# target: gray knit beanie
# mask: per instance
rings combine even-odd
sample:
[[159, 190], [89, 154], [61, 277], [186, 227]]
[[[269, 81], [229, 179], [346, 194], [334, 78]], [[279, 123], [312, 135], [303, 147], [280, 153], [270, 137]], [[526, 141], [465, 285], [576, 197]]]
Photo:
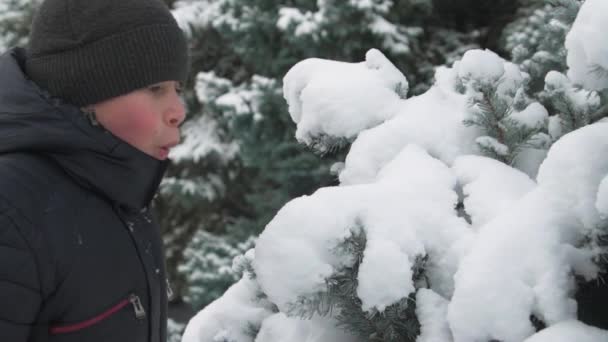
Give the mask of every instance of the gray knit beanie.
[[93, 104], [163, 81], [185, 81], [188, 73], [188, 51], [186, 39], [166, 5], [160, 0], [45, 0], [42, 4], [34, 18], [27, 48], [25, 72], [33, 81], [53, 95], [78, 106]]

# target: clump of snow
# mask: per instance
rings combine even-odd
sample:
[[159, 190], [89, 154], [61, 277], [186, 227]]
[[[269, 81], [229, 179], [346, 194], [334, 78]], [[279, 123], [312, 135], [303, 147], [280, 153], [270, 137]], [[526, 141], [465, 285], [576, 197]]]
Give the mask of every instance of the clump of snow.
[[572, 320], [564, 321], [547, 328], [528, 338], [524, 342], [603, 342], [608, 341], [608, 331], [599, 329], [598, 328], [586, 325], [578, 321]]
[[510, 118], [514, 120], [521, 125], [528, 128], [533, 128], [542, 127], [548, 119], [549, 117], [548, 111], [541, 104], [537, 102], [533, 102], [527, 106], [524, 110], [520, 111], [516, 111], [511, 114]]
[[563, 128], [562, 126], [561, 119], [556, 115], [549, 117], [548, 124], [548, 131], [549, 135], [552, 140], [556, 140], [564, 134]]
[[462, 262], [455, 277], [456, 288], [449, 306], [448, 317], [455, 341], [478, 341], [495, 339], [510, 342], [521, 341], [533, 333], [534, 329], [529, 319], [531, 314], [537, 314], [544, 320], [550, 323], [575, 317], [576, 304], [568, 297], [573, 285], [570, 280], [570, 268], [560, 241], [562, 231], [570, 227], [575, 222], [562, 214], [564, 208], [552, 208], [546, 193], [536, 190], [529, 193], [519, 201], [479, 230], [479, 234], [469, 253]]
[[466, 52], [460, 61], [456, 61], [452, 67], [457, 76], [458, 80], [466, 89], [467, 96], [475, 100], [481, 99], [483, 95], [482, 89], [495, 89], [496, 95], [501, 98], [507, 98], [513, 101], [519, 100], [523, 93], [522, 89], [529, 79], [529, 75], [521, 71], [518, 66], [503, 59], [495, 53], [489, 50], [472, 49]]
[[601, 180], [598, 190], [597, 197], [595, 206], [599, 214], [601, 219], [605, 219], [608, 218], [608, 175]]
[[[475, 105], [470, 112], [471, 116], [479, 110], [477, 103], [481, 103], [488, 99], [483, 99], [489, 90], [494, 90], [496, 97], [511, 102], [513, 107], [520, 102], [525, 101], [523, 89], [528, 81], [529, 77], [526, 73], [521, 72], [518, 66], [510, 62], [506, 61], [490, 50], [484, 50], [474, 49], [466, 52], [461, 60], [454, 63], [453, 69], [457, 76], [457, 81], [465, 87], [466, 91], [466, 95]], [[520, 113], [514, 108], [515, 116], [509, 115], [509, 119], [520, 121], [524, 124], [530, 122], [538, 121], [539, 111], [542, 116], [542, 105], [536, 104]], [[527, 115], [532, 115], [532, 118], [528, 118]]]
[[608, 172], [608, 161], [594, 156], [608, 154], [608, 139], [605, 134], [608, 123], [587, 126], [566, 135], [553, 145], [539, 172], [537, 186], [509, 208], [482, 227], [469, 253], [462, 262], [455, 277], [456, 288], [449, 306], [448, 317], [455, 341], [494, 339], [505, 341], [521, 341], [532, 334], [534, 330], [529, 318], [532, 313], [550, 325], [576, 317], [576, 304], [571, 296], [574, 288], [572, 272], [591, 278], [598, 271], [591, 260], [593, 252], [575, 248], [600, 221], [596, 206], [596, 194], [602, 180]]
[[541, 162], [546, 157], [546, 150], [550, 144], [550, 137], [542, 133], [548, 123], [548, 112], [540, 103], [531, 101], [526, 95], [526, 88], [530, 78], [528, 74], [521, 71], [518, 66], [503, 59], [489, 50], [472, 50], [465, 53], [462, 60], [455, 63], [453, 68], [458, 75], [456, 82], [462, 87], [468, 103], [472, 104], [465, 115], [466, 124], [478, 126], [486, 133], [475, 140], [479, 147], [485, 154], [500, 157], [504, 161], [523, 171], [531, 177], [535, 177]]
[[587, 0], [582, 5], [574, 22], [570, 31], [567, 36], [565, 45], [568, 52], [567, 59], [567, 63], [569, 68], [568, 77], [575, 83], [579, 84], [588, 89], [595, 90], [600, 90], [608, 88], [608, 45], [605, 44], [605, 34], [608, 30], [608, 2], [601, 0]]
[[474, 141], [481, 147], [495, 151], [499, 156], [507, 156], [509, 153], [509, 147], [501, 143], [496, 139], [492, 137], [488, 136], [481, 136]]
[[[357, 290], [357, 294], [362, 300], [362, 310], [368, 311], [374, 308], [382, 312], [388, 306], [394, 303], [398, 300], [406, 297], [415, 290], [412, 280], [412, 264], [408, 259], [408, 255], [402, 252], [400, 246], [394, 242], [383, 239], [384, 240], [368, 240], [363, 260], [359, 269], [359, 284]], [[387, 268], [386, 260], [390, 260], [395, 263]], [[377, 277], [379, 270], [383, 270], [383, 274], [382, 278]], [[378, 291], [379, 287], [384, 290]], [[391, 282], [387, 283], [388, 278]]]
[[421, 289], [417, 292], [416, 301], [416, 314], [421, 326], [421, 331], [416, 341], [419, 342], [444, 342], [452, 340], [451, 334], [448, 323], [446, 319], [447, 313], [447, 305], [450, 302], [433, 291], [428, 289]]
[[599, 107], [601, 100], [597, 92], [575, 87], [571, 80], [565, 75], [556, 71], [550, 71], [545, 78], [545, 90], [550, 95], [560, 92], [567, 96], [570, 101], [574, 106], [573, 111], [582, 112], [588, 112], [587, 108]]
[[[573, 113], [559, 113], [571, 115], [576, 114], [580, 116], [578, 121], [583, 120], [582, 117], [588, 117], [600, 108], [601, 103], [601, 99], [599, 95], [596, 91], [592, 91], [577, 87], [564, 75], [556, 71], [550, 71], [545, 78], [545, 84], [544, 91], [547, 96], [554, 98], [564, 98], [571, 107], [569, 110]], [[554, 140], [558, 139], [564, 132], [563, 125], [571, 126], [568, 122], [561, 122], [560, 116], [554, 116], [550, 118], [549, 133]]]
[[394, 116], [401, 97], [405, 96], [408, 85], [406, 79], [386, 57], [376, 50], [370, 50], [366, 55], [366, 61], [361, 63], [347, 63], [313, 58], [300, 62], [290, 69], [284, 78], [283, 89], [292, 119], [297, 125], [296, 138], [305, 143], [311, 143], [312, 139], [324, 134], [336, 137], [354, 138], [360, 131], [374, 126]]
[[[342, 341], [343, 336], [335, 335], [331, 316], [307, 321], [285, 316], [299, 303], [327, 291], [327, 281], [340, 270], [358, 261], [340, 245], [362, 231], [367, 239], [359, 269], [357, 293], [364, 311], [377, 312], [415, 293], [417, 303], [416, 314], [422, 326], [418, 342], [462, 342], [499, 340], [505, 342], [558, 341], [563, 336], [582, 341], [594, 342], [605, 333], [575, 322], [576, 310], [574, 276], [597, 277], [598, 269], [593, 260], [597, 252], [584, 245], [608, 212], [608, 159], [596, 157], [608, 154], [608, 121], [584, 127], [561, 137], [548, 152], [528, 148], [509, 166], [479, 155], [479, 143], [500, 151], [500, 142], [478, 128], [462, 124], [475, 113], [468, 104], [482, 94], [481, 87], [488, 86], [515, 104], [508, 120], [531, 130], [549, 123], [552, 138], [562, 134], [542, 106], [528, 100], [522, 92], [529, 76], [490, 51], [472, 50], [451, 68], [437, 68], [435, 84], [426, 94], [403, 100], [405, 79], [383, 55], [372, 49], [361, 64], [310, 59], [295, 65], [284, 79], [284, 92], [292, 119], [298, 124], [297, 139], [307, 142], [322, 134], [355, 139], [340, 175], [341, 186], [323, 188], [311, 195], [294, 199], [283, 207], [258, 238], [253, 264], [259, 289], [280, 312], [254, 321], [262, 325], [257, 342], [280, 340], [315, 342]], [[573, 88], [564, 74], [549, 73], [545, 91], [565, 91]], [[597, 93], [570, 90], [568, 94], [589, 110], [583, 98], [599, 104]], [[425, 257], [424, 281], [415, 281], [413, 269], [420, 257]], [[530, 316], [545, 322], [549, 328], [536, 334]], [[251, 297], [234, 307], [252, 307]], [[540, 132], [536, 138], [549, 144], [550, 137]], [[222, 337], [229, 336], [231, 329], [224, 329]], [[536, 171], [545, 156], [535, 181]]]
[[[508, 146], [492, 137], [483, 135], [480, 127], [463, 125], [463, 122], [472, 118], [477, 109], [470, 106], [471, 101], [482, 97], [481, 87], [494, 87], [497, 93], [513, 101], [517, 100], [528, 79], [514, 64], [507, 62], [492, 52], [485, 50], [472, 50], [467, 52], [461, 61], [455, 62], [452, 68], [438, 68], [435, 77], [436, 81], [434, 86], [424, 94], [403, 101], [399, 104], [396, 116], [382, 124], [361, 133], [353, 144], [345, 162], [345, 167], [340, 176], [341, 184], [367, 183], [374, 179], [376, 173], [406, 145], [412, 143], [420, 146], [449, 165], [458, 155], [479, 153], [479, 147], [489, 148], [502, 155], [513, 153]], [[548, 119], [547, 111], [539, 103], [530, 103], [521, 111], [514, 110], [507, 119], [527, 128], [538, 128], [543, 126]], [[521, 150], [516, 162], [527, 174], [534, 176], [544, 156], [544, 151], [530, 148]]]
[[601, 220], [596, 208], [596, 199], [598, 188], [601, 182], [608, 173], [608, 159], [597, 157], [608, 155], [608, 141], [606, 133], [608, 123], [597, 123], [577, 130], [566, 135], [556, 142], [550, 150], [547, 158], [539, 171], [538, 182], [544, 186], [551, 189], [553, 196], [569, 202], [570, 209], [586, 228], [595, 227]]
[[265, 319], [255, 342], [276, 342], [280, 341], [299, 342], [356, 342], [359, 340], [352, 335], [347, 334], [335, 327], [335, 321], [316, 317], [310, 320], [304, 320], [287, 316], [283, 313], [278, 313]]
[[513, 166], [520, 170], [532, 178], [536, 178], [540, 166], [546, 158], [547, 150], [542, 147], [549, 146], [551, 145], [551, 137], [544, 133], [539, 133], [531, 137], [530, 142], [532, 142], [538, 146], [542, 146], [541, 148], [526, 147], [522, 148], [512, 162]]
[[[429, 264], [429, 274], [443, 272], [436, 277], [444, 277], [449, 282], [450, 275], [444, 272], [447, 264], [457, 265], [458, 256], [454, 249], [455, 245], [469, 234], [466, 222], [456, 216], [454, 209], [457, 196], [453, 189], [456, 181], [455, 177], [443, 163], [431, 157], [418, 147], [410, 146], [403, 151], [387, 168], [375, 184], [324, 188], [309, 196], [299, 198], [288, 203], [265, 229], [257, 243], [254, 265], [260, 285], [271, 301], [283, 312], [300, 297], [306, 297], [325, 289], [325, 280], [331, 276], [336, 268], [353, 262], [351, 257], [334, 253], [338, 244], [351, 235], [354, 229], [364, 229], [368, 242], [359, 276], [359, 286], [357, 293], [367, 309], [375, 308], [380, 311], [410, 294], [414, 289], [410, 271], [417, 256], [429, 253], [434, 261]], [[410, 168], [410, 164], [424, 167]], [[384, 291], [375, 291], [380, 286]]]
[[402, 101], [399, 106], [399, 112], [394, 118], [378, 126], [361, 133], [353, 144], [345, 162], [345, 167], [340, 176], [341, 184], [350, 184], [367, 183], [374, 180], [379, 170], [389, 162], [408, 144], [415, 144], [424, 148], [432, 155], [449, 164], [459, 155], [474, 153], [478, 150], [474, 140], [480, 133], [476, 127], [467, 127], [461, 123], [467, 116], [468, 106], [466, 96], [457, 92], [457, 72], [453, 69], [439, 68], [436, 74], [437, 84], [424, 94]]
[[478, 228], [483, 226], [500, 213], [505, 211], [524, 195], [536, 187], [536, 183], [525, 174], [515, 169], [493, 159], [477, 156], [462, 156], [455, 161], [453, 168], [463, 189], [464, 199], [464, 206], [472, 221], [472, 226]]
[[497, 82], [505, 73], [504, 65], [504, 60], [496, 54], [488, 50], [481, 50], [475, 49], [466, 51], [461, 60], [454, 63], [454, 69], [458, 70], [457, 74], [460, 79], [467, 80], [478, 80], [486, 84], [492, 84]]
[[190, 320], [182, 337], [182, 342], [210, 342], [225, 341], [254, 342], [255, 336], [251, 336], [247, 326], [259, 327], [264, 319], [272, 314], [268, 303], [258, 298], [259, 290], [255, 281], [245, 276], [238, 282], [228, 289], [222, 297], [209, 305]]

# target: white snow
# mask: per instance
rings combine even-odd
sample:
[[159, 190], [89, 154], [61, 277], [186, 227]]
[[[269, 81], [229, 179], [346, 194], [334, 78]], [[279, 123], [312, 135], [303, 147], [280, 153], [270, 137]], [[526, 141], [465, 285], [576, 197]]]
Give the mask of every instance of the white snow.
[[553, 196], [564, 201], [568, 201], [569, 211], [573, 212], [584, 227], [589, 228], [599, 223], [600, 217], [595, 206], [597, 193], [600, 183], [608, 173], [608, 158], [598, 157], [608, 155], [608, 137], [606, 133], [608, 123], [598, 123], [584, 127], [564, 136], [554, 144], [539, 171], [538, 182], [551, 190]]
[[296, 37], [309, 35], [313, 36], [317, 34], [324, 19], [324, 11], [312, 12], [308, 11], [303, 13], [299, 8], [287, 7], [283, 7], [279, 9], [279, 17], [277, 21], [277, 27], [283, 31], [287, 31], [290, 25], [295, 25], [294, 33]]
[[476, 156], [462, 156], [455, 161], [453, 168], [463, 189], [465, 209], [472, 219], [472, 226], [478, 228], [483, 226], [500, 213], [506, 211], [518, 200], [535, 187], [536, 183], [525, 174], [515, 169], [493, 159]]
[[[362, 307], [365, 312], [375, 308], [382, 312], [388, 306], [394, 303], [398, 300], [406, 297], [415, 290], [414, 285], [411, 280], [412, 276], [411, 263], [408, 259], [408, 255], [402, 252], [400, 246], [396, 243], [383, 239], [379, 240], [368, 240], [363, 260], [360, 266], [359, 273], [359, 285], [357, 289], [357, 296], [362, 299]], [[382, 275], [377, 274], [379, 270], [382, 270]], [[379, 287], [384, 290], [378, 291]], [[391, 264], [386, 264], [388, 260]]]
[[407, 54], [411, 52], [410, 42], [411, 38], [422, 34], [422, 30], [418, 28], [403, 27], [403, 26], [391, 22], [381, 15], [374, 15], [370, 25], [370, 30], [374, 33], [383, 38], [382, 46], [386, 49], [397, 55], [402, 54]]
[[370, 11], [375, 11], [384, 14], [388, 12], [393, 4], [393, 0], [348, 0], [348, 3], [352, 6], [357, 8], [361, 10]]
[[508, 146], [499, 142], [498, 140], [492, 137], [488, 136], [481, 136], [475, 140], [480, 146], [493, 151], [500, 156], [506, 156], [510, 153]]
[[[397, 55], [411, 53], [411, 40], [422, 34], [422, 29], [418, 27], [408, 27], [396, 22], [391, 22], [391, 10], [395, 4], [393, 0], [363, 0], [350, 0], [344, 3], [322, 0], [316, 0], [316, 11], [306, 11], [299, 8], [282, 6], [278, 10], [277, 28], [294, 38], [307, 37], [317, 40], [326, 36], [329, 31], [334, 30], [334, 27], [342, 25], [342, 21], [350, 19], [348, 16], [344, 17], [336, 13], [336, 7], [340, 7], [341, 12], [345, 6], [351, 7], [346, 12], [359, 12], [362, 30], [368, 30], [382, 39], [382, 48]], [[421, 0], [425, 2], [429, 0]]]
[[196, 77], [196, 82], [195, 89], [198, 100], [203, 104], [207, 104], [216, 99], [230, 90], [234, 86], [230, 80], [218, 76], [212, 71], [210, 72], [199, 72]]
[[225, 162], [227, 162], [233, 158], [238, 151], [238, 146], [234, 142], [228, 143], [222, 142], [217, 134], [217, 122], [208, 116], [202, 115], [195, 119], [187, 121], [181, 128], [182, 134], [184, 138], [182, 142], [171, 150], [170, 157], [173, 161], [178, 162], [186, 160], [192, 160], [196, 162], [213, 152]]
[[608, 3], [604, 0], [587, 0], [582, 5], [569, 33], [566, 38], [566, 49], [568, 50], [567, 63], [569, 68], [568, 77], [574, 82], [580, 84], [584, 87], [591, 90], [599, 90], [608, 88], [608, 45], [605, 44], [605, 34], [608, 30]]
[[525, 342], [603, 342], [608, 341], [608, 331], [603, 330], [590, 326], [584, 324], [578, 321], [572, 320], [568, 320], [557, 324], [541, 331], [524, 341]]
[[595, 206], [599, 214], [601, 219], [605, 219], [608, 218], [608, 175], [601, 180], [598, 190], [597, 197]]
[[[416, 342], [532, 342], [561, 341], [594, 342], [607, 341], [607, 332], [576, 322], [575, 275], [590, 280], [598, 276], [597, 249], [584, 242], [595, 238], [608, 213], [608, 157], [608, 122], [599, 122], [567, 133], [558, 118], [549, 118], [545, 107], [526, 98], [523, 91], [529, 76], [491, 51], [471, 50], [451, 67], [437, 68], [434, 87], [422, 95], [406, 99], [407, 80], [378, 50], [370, 50], [361, 64], [312, 59], [301, 61], [286, 74], [283, 89], [292, 119], [298, 126], [296, 137], [306, 143], [324, 135], [355, 139], [343, 165], [339, 163], [340, 184], [290, 201], [276, 215], [257, 240], [253, 265], [256, 281], [245, 279], [203, 312], [193, 325], [207, 324], [206, 339], [184, 341], [208, 342], [219, 335], [240, 342], [300, 341], [305, 342], [353, 341], [337, 330], [332, 317], [313, 317], [312, 321], [289, 316], [294, 306], [327, 291], [327, 280], [358, 260], [342, 244], [356, 234], [365, 233], [366, 242], [359, 270], [356, 293], [365, 312], [377, 313], [413, 294], [422, 331]], [[526, 128], [549, 128], [549, 134], [541, 133], [534, 137], [546, 146], [557, 139], [549, 151], [524, 148], [510, 166], [480, 155], [479, 143], [507, 155], [508, 147], [474, 127], [462, 124], [475, 114], [469, 101], [479, 99], [481, 86], [495, 86], [499, 95], [520, 105], [507, 118]], [[569, 38], [569, 77], [552, 71], [546, 77], [545, 93], [561, 93], [574, 101], [576, 109], [588, 114], [601, 103], [597, 92], [573, 88], [578, 70], [571, 64], [573, 56], [597, 57], [601, 44], [575, 46], [586, 27], [605, 33], [607, 6], [595, 0], [587, 0]], [[238, 335], [244, 321], [262, 327], [255, 341]], [[419, 257], [426, 257], [423, 280], [413, 278]], [[529, 317], [541, 319], [549, 328], [537, 333]], [[269, 300], [262, 305], [252, 295], [259, 289]], [[285, 18], [297, 19], [297, 13], [286, 13]], [[276, 305], [278, 312], [268, 311], [269, 303]], [[373, 6], [372, 2], [360, 1], [359, 6]]]
[[[550, 96], [561, 97], [565, 97], [572, 106], [571, 111], [580, 115], [590, 114], [599, 109], [601, 102], [600, 96], [597, 92], [574, 86], [573, 82], [564, 75], [556, 71], [550, 71], [545, 78], [545, 87], [544, 91]], [[553, 138], [559, 138], [561, 135], [561, 123], [560, 127], [556, 126], [550, 131]], [[555, 120], [559, 119], [556, 117], [551, 117]]]
[[444, 342], [452, 340], [451, 334], [448, 323], [446, 319], [447, 313], [447, 306], [449, 302], [444, 298], [429, 289], [421, 289], [417, 292], [416, 301], [416, 314], [421, 326], [421, 331], [420, 335], [416, 340], [416, 342]]
[[345, 167], [340, 176], [341, 184], [351, 184], [366, 183], [374, 180], [378, 171], [397, 155], [405, 146], [412, 143], [421, 146], [432, 155], [447, 163], [451, 164], [458, 155], [476, 153], [477, 147], [474, 141], [480, 133], [477, 128], [464, 126], [462, 122], [468, 115], [468, 106], [465, 95], [455, 92], [457, 73], [454, 69], [439, 68], [436, 73], [436, 85], [424, 94], [400, 102], [399, 111], [395, 117], [382, 124], [361, 133], [353, 144], [345, 162]]
[[[358, 295], [363, 303], [363, 310], [381, 310], [416, 291], [411, 272], [416, 256], [427, 255], [426, 275], [431, 289], [417, 291], [417, 313], [422, 329], [418, 342], [444, 341], [463, 342], [497, 339], [505, 342], [548, 341], [563, 329], [574, 336], [598, 338], [605, 333], [574, 323], [564, 323], [576, 318], [576, 304], [571, 296], [574, 288], [572, 273], [591, 278], [598, 272], [592, 261], [593, 252], [575, 247], [600, 220], [598, 209], [608, 172], [608, 161], [593, 156], [608, 154], [608, 123], [598, 123], [569, 133], [554, 144], [540, 170], [537, 183], [521, 172], [488, 158], [476, 156], [457, 157], [451, 167], [416, 145], [409, 144], [378, 172], [374, 180], [365, 184], [325, 188], [290, 202], [280, 211], [259, 238], [253, 263], [260, 288], [279, 309], [279, 314], [268, 316], [268, 312], [237, 319], [263, 324], [258, 341], [270, 341], [277, 338], [298, 341], [330, 341], [327, 336], [336, 332], [331, 325], [311, 328], [320, 321], [310, 322], [284, 316], [291, 304], [325, 290], [325, 280], [341, 267], [353, 264], [352, 256], [339, 253], [338, 245], [361, 228], [367, 235], [367, 244], [360, 269]], [[205, 321], [215, 325], [205, 330], [210, 334], [234, 334], [231, 315], [239, 315], [260, 307], [252, 305], [251, 290], [244, 300], [227, 304], [235, 295], [230, 291], [214, 305], [226, 310], [207, 308]], [[459, 195], [454, 189], [462, 185], [465, 207], [470, 217], [473, 229], [453, 210]], [[533, 314], [551, 327], [536, 335], [529, 318]], [[220, 317], [220, 323], [210, 317]]]
[[572, 220], [568, 220], [549, 204], [547, 194], [540, 191], [531, 191], [507, 211], [503, 212], [481, 229], [469, 253], [460, 265], [455, 277], [456, 287], [449, 306], [448, 317], [455, 342], [476, 341], [495, 339], [507, 342], [521, 341], [534, 332], [528, 317], [533, 313], [538, 313], [541, 318], [550, 322], [573, 318], [576, 308], [575, 303], [567, 297], [573, 285], [569, 281], [569, 269], [565, 254], [560, 242], [560, 232], [573, 224]]
[[221, 9], [221, 5], [222, 1], [200, 0], [193, 1], [191, 0], [180, 0], [175, 3], [172, 13], [181, 29], [190, 37], [193, 35], [192, 29], [203, 28], [213, 25], [213, 21], [222, 16]]
[[[257, 243], [254, 265], [261, 288], [283, 312], [301, 296], [306, 297], [324, 289], [326, 279], [339, 267], [354, 262], [350, 257], [334, 253], [338, 244], [359, 228], [366, 232], [368, 243], [359, 277], [358, 293], [366, 308], [375, 308], [381, 311], [387, 306], [400, 300], [413, 290], [410, 270], [416, 257], [425, 253], [432, 253], [434, 257], [429, 272], [449, 264], [456, 264], [458, 255], [453, 248], [459, 240], [468, 237], [467, 223], [456, 215], [454, 208], [457, 196], [453, 189], [456, 179], [446, 166], [417, 147], [411, 146], [406, 149], [382, 172], [376, 184], [324, 188], [309, 196], [293, 200], [283, 207], [261, 235]], [[384, 288], [383, 292], [373, 291], [372, 286]], [[425, 165], [420, 168], [410, 168], [409, 165]], [[444, 277], [449, 282], [449, 273], [437, 276]]]
[[488, 84], [496, 82], [503, 76], [505, 72], [503, 59], [496, 54], [488, 50], [469, 50], [463, 55], [462, 60], [455, 63], [454, 68], [458, 70], [458, 77], [465, 80], [476, 79]]
[[353, 336], [345, 333], [341, 330], [335, 327], [335, 323], [331, 320], [315, 318], [311, 320], [305, 320], [289, 317], [282, 313], [277, 313], [265, 319], [255, 342], [277, 342], [281, 341], [298, 342], [357, 342], [357, 339]]
[[513, 112], [510, 116], [511, 119], [516, 120], [519, 124], [528, 128], [535, 128], [542, 127], [544, 123], [548, 120], [549, 116], [547, 111], [544, 106], [537, 102], [533, 102], [526, 107], [523, 111], [519, 112]]
[[346, 63], [312, 58], [298, 63], [285, 75], [283, 82], [283, 89], [292, 119], [297, 125], [296, 138], [305, 143], [310, 143], [312, 139], [324, 134], [336, 137], [354, 138], [360, 131], [378, 124], [396, 115], [396, 107], [400, 101], [400, 97], [406, 94], [408, 85], [405, 78], [386, 57], [376, 50], [370, 50], [366, 56], [366, 61], [361, 63]]
[[576, 302], [570, 297], [574, 286], [571, 271], [591, 278], [597, 270], [591, 262], [592, 252], [574, 248], [601, 220], [596, 208], [596, 194], [600, 183], [608, 172], [608, 161], [595, 156], [608, 154], [608, 138], [605, 134], [608, 124], [602, 123], [584, 127], [565, 136], [554, 144], [539, 172], [538, 185], [513, 206], [481, 228], [477, 240], [456, 273], [456, 288], [449, 306], [448, 316], [455, 341], [474, 341], [493, 338], [505, 341], [520, 341], [533, 334], [533, 328], [529, 320], [529, 315], [534, 314], [550, 325], [576, 317]]
[[558, 116], [552, 116], [550, 117], [549, 118], [548, 125], [548, 129], [549, 135], [551, 139], [556, 140], [563, 135], [563, 132], [561, 120]]
[[228, 289], [222, 297], [209, 305], [190, 320], [182, 337], [182, 342], [214, 342], [223, 341], [254, 342], [255, 336], [248, 335], [247, 326], [249, 324], [259, 327], [264, 319], [272, 314], [263, 301], [256, 298], [258, 291], [257, 284], [252, 280], [245, 277]]

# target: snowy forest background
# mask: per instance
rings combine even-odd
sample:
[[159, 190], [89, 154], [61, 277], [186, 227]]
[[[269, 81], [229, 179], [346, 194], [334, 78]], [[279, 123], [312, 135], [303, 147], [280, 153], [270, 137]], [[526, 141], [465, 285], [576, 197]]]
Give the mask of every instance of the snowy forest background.
[[[608, 341], [608, 316], [608, 296], [584, 298], [602, 285], [606, 269], [606, 237], [608, 226], [608, 113], [608, 0], [166, 0], [190, 41], [193, 68], [184, 95], [189, 114], [183, 130], [183, 143], [170, 154], [174, 162], [162, 184], [155, 208], [161, 221], [171, 281], [177, 295], [172, 307], [186, 302], [191, 312], [172, 311], [169, 342], [209, 342], [330, 342], [350, 341], [485, 342]], [[0, 51], [26, 42], [30, 19], [40, 0], [0, 0]], [[606, 311], [578, 306], [584, 300], [606, 307]], [[185, 331], [187, 319], [200, 310]]]

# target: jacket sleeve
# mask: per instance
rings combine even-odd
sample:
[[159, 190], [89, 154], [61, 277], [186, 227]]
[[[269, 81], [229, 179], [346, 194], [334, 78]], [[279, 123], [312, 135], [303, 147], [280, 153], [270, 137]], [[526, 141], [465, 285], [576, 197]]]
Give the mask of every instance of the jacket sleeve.
[[23, 342], [27, 341], [41, 305], [42, 299], [37, 267], [34, 255], [12, 219], [5, 214], [0, 213], [0, 341]]

